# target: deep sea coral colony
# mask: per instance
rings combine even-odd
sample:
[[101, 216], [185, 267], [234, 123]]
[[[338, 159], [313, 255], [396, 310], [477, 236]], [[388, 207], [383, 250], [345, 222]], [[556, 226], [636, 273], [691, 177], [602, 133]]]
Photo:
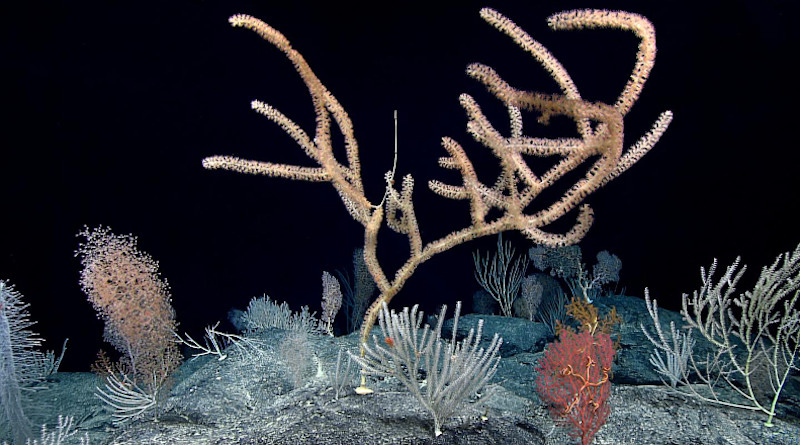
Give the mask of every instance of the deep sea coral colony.
[[[316, 182], [328, 182], [335, 188], [352, 218], [364, 227], [364, 260], [381, 294], [367, 309], [361, 328], [361, 355], [363, 359], [371, 328], [382, 313], [392, 318], [386, 307], [418, 267], [433, 256], [472, 239], [511, 230], [519, 231], [533, 242], [550, 246], [575, 245], [586, 233], [594, 220], [591, 208], [582, 202], [587, 196], [631, 167], [654, 146], [671, 122], [673, 113], [665, 110], [646, 133], [626, 151], [623, 145], [623, 120], [639, 96], [653, 66], [656, 52], [654, 27], [645, 17], [629, 12], [585, 9], [556, 13], [548, 18], [549, 27], [556, 30], [611, 28], [632, 32], [640, 41], [632, 73], [614, 104], [585, 101], [563, 65], [541, 44], [506, 17], [490, 8], [480, 10], [481, 18], [510, 37], [546, 69], [560, 88], [561, 94], [546, 94], [513, 88], [491, 67], [478, 63], [468, 65], [467, 74], [482, 83], [508, 110], [508, 135], [497, 129], [470, 95], [462, 94], [459, 100], [468, 117], [467, 129], [475, 141], [489, 149], [499, 162], [500, 172], [494, 181], [481, 183], [463, 145], [448, 137], [441, 139], [448, 156], [439, 159], [440, 166], [459, 172], [463, 181], [455, 186], [434, 180], [427, 184], [432, 191], [446, 198], [469, 202], [471, 224], [425, 244], [422, 240], [412, 197], [414, 178], [406, 174], [395, 189], [395, 167], [385, 175], [386, 185], [381, 202], [373, 203], [366, 196], [361, 177], [361, 165], [352, 123], [346, 111], [283, 34], [255, 17], [237, 14], [229, 19], [232, 25], [254, 31], [286, 55], [308, 88], [317, 119], [313, 136], [285, 115], [266, 103], [254, 99], [252, 108], [283, 128], [313, 162], [313, 166], [278, 164], [223, 155], [203, 159], [204, 168]], [[614, 354], [609, 338], [596, 328], [564, 333], [554, 350], [572, 354], [570, 363], [553, 364], [558, 380], [544, 386], [553, 391], [561, 383], [568, 389], [580, 384], [580, 400], [569, 401], [560, 410], [571, 418], [580, 415], [592, 420], [578, 420], [585, 444], [605, 419], [610, 357]], [[391, 279], [377, 259], [378, 233], [385, 219], [387, 227], [408, 239], [409, 256]], [[539, 113], [539, 123], [546, 124], [551, 117], [562, 116], [575, 122], [578, 137], [548, 138], [528, 136], [523, 129], [522, 110]], [[529, 210], [533, 202], [543, 191], [586, 162], [590, 164], [585, 174], [564, 192], [562, 196], [540, 210]], [[550, 169], [539, 175], [526, 163], [528, 157], [561, 157]], [[544, 228], [577, 209], [576, 223], [562, 233], [550, 233]], [[347, 148], [345, 160], [334, 157], [331, 124], [335, 122]], [[359, 393], [371, 393], [363, 376]]]

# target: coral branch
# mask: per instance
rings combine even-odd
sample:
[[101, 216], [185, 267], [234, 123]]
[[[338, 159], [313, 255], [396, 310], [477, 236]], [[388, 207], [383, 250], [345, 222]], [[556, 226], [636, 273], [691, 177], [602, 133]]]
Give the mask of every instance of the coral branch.
[[[435, 180], [427, 182], [434, 193], [449, 199], [469, 201], [471, 223], [440, 239], [423, 243], [412, 197], [414, 178], [406, 174], [399, 190], [394, 187], [394, 169], [388, 174], [382, 203], [373, 204], [366, 197], [361, 180], [358, 147], [349, 117], [340, 104], [315, 75], [300, 53], [293, 49], [288, 39], [266, 23], [247, 15], [236, 15], [230, 18], [231, 25], [252, 30], [283, 52], [292, 63], [309, 90], [316, 117], [314, 136], [310, 136], [293, 121], [268, 104], [253, 100], [253, 109], [277, 124], [293, 138], [315, 165], [307, 166], [268, 163], [229, 156], [213, 156], [203, 160], [203, 167], [317, 182], [329, 182], [337, 191], [351, 216], [365, 227], [364, 256], [367, 267], [381, 293], [367, 311], [360, 338], [365, 342], [383, 304], [389, 303], [420, 264], [437, 254], [472, 239], [515, 229], [537, 243], [558, 246], [576, 243], [585, 235], [593, 221], [593, 211], [582, 201], [591, 193], [624, 171], [644, 155], [658, 140], [670, 123], [673, 114], [664, 112], [649, 131], [629, 150], [623, 154], [623, 119], [638, 97], [655, 61], [655, 33], [652, 24], [644, 17], [627, 12], [596, 10], [577, 10], [552, 15], [547, 23], [554, 29], [574, 29], [606, 27], [632, 31], [641, 39], [631, 77], [614, 105], [584, 101], [567, 71], [551, 53], [512, 21], [495, 10], [484, 8], [480, 14], [487, 22], [509, 36], [544, 67], [558, 84], [562, 94], [551, 95], [517, 89], [508, 84], [490, 67], [480, 64], [469, 65], [467, 74], [482, 83], [508, 110], [510, 133], [505, 135], [491, 122], [471, 96], [464, 94], [459, 98], [468, 118], [467, 130], [475, 141], [489, 149], [499, 162], [500, 172], [492, 183], [481, 183], [473, 164], [460, 144], [452, 138], [442, 138], [442, 145], [449, 155], [438, 160], [441, 167], [457, 171], [461, 177], [460, 184], [448, 184]], [[407, 237], [410, 254], [391, 280], [377, 260], [378, 235], [385, 217], [387, 227]], [[546, 124], [552, 116], [564, 116], [575, 122], [579, 136], [548, 139], [524, 134], [521, 110], [538, 113], [540, 122]], [[543, 191], [592, 158], [592, 163], [584, 174], [552, 204], [532, 213], [529, 208]], [[562, 158], [541, 175], [535, 174], [524, 156], [557, 156]], [[341, 162], [333, 156], [330, 125], [336, 123], [344, 139], [347, 161]], [[577, 209], [575, 225], [561, 233], [550, 233], [543, 228]]]

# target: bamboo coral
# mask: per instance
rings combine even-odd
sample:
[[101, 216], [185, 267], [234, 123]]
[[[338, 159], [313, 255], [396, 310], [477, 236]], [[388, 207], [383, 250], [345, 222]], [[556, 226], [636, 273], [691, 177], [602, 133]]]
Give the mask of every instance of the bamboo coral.
[[[315, 75], [305, 60], [279, 31], [252, 16], [236, 15], [229, 20], [233, 26], [250, 29], [282, 51], [292, 63], [309, 90], [316, 116], [316, 124], [313, 137], [277, 109], [259, 101], [252, 101], [253, 109], [279, 125], [292, 137], [316, 165], [312, 167], [247, 160], [230, 156], [214, 156], [203, 159], [203, 167], [317, 182], [329, 182], [337, 191], [350, 214], [365, 230], [364, 260], [380, 291], [380, 295], [367, 310], [361, 333], [361, 342], [365, 342], [383, 304], [390, 302], [419, 265], [435, 255], [472, 239], [516, 229], [538, 244], [565, 245], [579, 242], [591, 226], [593, 214], [589, 206], [581, 203], [588, 195], [627, 169], [653, 147], [673, 118], [670, 111], [663, 112], [650, 131], [628, 150], [623, 150], [623, 118], [638, 97], [655, 60], [655, 32], [651, 22], [639, 15], [625, 12], [598, 10], [577, 10], [552, 15], [548, 22], [552, 29], [573, 29], [606, 27], [632, 31], [641, 41], [636, 56], [636, 63], [627, 84], [613, 105], [584, 101], [567, 71], [551, 53], [510, 20], [495, 10], [484, 8], [480, 14], [486, 21], [506, 34], [541, 63], [557, 82], [563, 94], [551, 95], [514, 89], [491, 68], [480, 64], [470, 64], [466, 73], [484, 84], [509, 110], [510, 135], [504, 135], [491, 123], [472, 96], [461, 94], [460, 102], [468, 117], [468, 131], [476, 141], [489, 148], [502, 167], [496, 180], [489, 186], [478, 179], [474, 166], [459, 143], [445, 136], [441, 143], [449, 155], [438, 160], [441, 167], [458, 171], [462, 178], [461, 184], [453, 185], [434, 180], [428, 183], [431, 190], [446, 198], [470, 201], [471, 224], [426, 244], [422, 240], [412, 197], [414, 178], [410, 175], [403, 176], [399, 190], [395, 188], [393, 171], [388, 176], [382, 204], [374, 204], [367, 199], [362, 185], [358, 147], [349, 117], [337, 100]], [[555, 115], [566, 116], [576, 123], [580, 137], [551, 139], [523, 135], [521, 109], [539, 112], [542, 122]], [[385, 220], [388, 228], [407, 237], [410, 252], [408, 258], [390, 279], [377, 259], [378, 232]], [[596, 158], [584, 176], [551, 205], [531, 214], [524, 212], [545, 189], [591, 158]], [[544, 156], [558, 155], [562, 159], [542, 175], [535, 175], [523, 155]], [[551, 233], [542, 229], [576, 208], [580, 210], [574, 226], [563, 233]], [[341, 161], [333, 157], [331, 123], [337, 125], [344, 139], [346, 159]], [[489, 218], [491, 209], [499, 211], [500, 216]]]

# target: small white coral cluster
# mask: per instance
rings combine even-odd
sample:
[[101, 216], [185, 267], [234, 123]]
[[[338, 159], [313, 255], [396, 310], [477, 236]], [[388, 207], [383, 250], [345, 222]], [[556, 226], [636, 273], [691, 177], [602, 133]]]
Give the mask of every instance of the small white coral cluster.
[[232, 321], [242, 332], [249, 334], [270, 328], [276, 328], [293, 331], [300, 331], [310, 334], [317, 334], [324, 333], [333, 336], [333, 326], [334, 320], [342, 305], [342, 292], [338, 280], [327, 272], [323, 272], [322, 279], [323, 284], [322, 311], [320, 318], [316, 318], [316, 312], [311, 312], [309, 307], [305, 305], [300, 308], [300, 312], [293, 312], [286, 302], [278, 303], [266, 295], [251, 299], [245, 312]]
[[594, 299], [600, 296], [605, 285], [619, 281], [619, 273], [622, 267], [622, 262], [617, 256], [606, 251], [599, 252], [596, 257], [597, 261], [590, 271], [587, 265], [583, 263], [580, 247], [576, 245], [563, 247], [551, 247], [542, 245], [533, 247], [529, 251], [529, 256], [536, 268], [543, 271], [549, 270], [550, 274], [564, 280], [568, 285], [573, 296], [582, 296], [588, 303], [592, 303]]

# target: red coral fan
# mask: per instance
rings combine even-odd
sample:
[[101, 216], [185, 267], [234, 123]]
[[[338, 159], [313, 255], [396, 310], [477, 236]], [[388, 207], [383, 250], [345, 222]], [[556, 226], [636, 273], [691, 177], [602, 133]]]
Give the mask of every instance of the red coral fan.
[[608, 401], [610, 390], [609, 376], [615, 351], [610, 336], [606, 333], [596, 331], [594, 336], [588, 329], [576, 333], [568, 329], [560, 331], [559, 339], [550, 345], [538, 367], [537, 391], [544, 402], [550, 405], [552, 412], [574, 429], [573, 436], [580, 438], [583, 445], [590, 444], [595, 434], [605, 422], [610, 412]]

